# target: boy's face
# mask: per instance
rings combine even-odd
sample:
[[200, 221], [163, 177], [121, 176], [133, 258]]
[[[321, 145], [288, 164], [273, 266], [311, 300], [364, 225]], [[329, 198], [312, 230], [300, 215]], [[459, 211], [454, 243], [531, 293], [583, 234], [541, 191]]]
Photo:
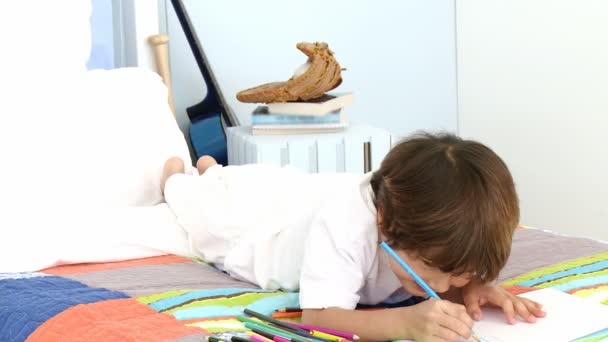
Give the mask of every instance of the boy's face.
[[[427, 283], [435, 292], [440, 293], [446, 292], [452, 287], [462, 287], [469, 283], [473, 276], [467, 273], [459, 275], [455, 275], [443, 272], [437, 268], [427, 265], [420, 256], [415, 253], [410, 251], [396, 250], [395, 252], [413, 269], [415, 273]], [[400, 281], [404, 289], [409, 293], [413, 295], [426, 297], [427, 293], [423, 290], [405, 270], [390, 257], [391, 269]]]

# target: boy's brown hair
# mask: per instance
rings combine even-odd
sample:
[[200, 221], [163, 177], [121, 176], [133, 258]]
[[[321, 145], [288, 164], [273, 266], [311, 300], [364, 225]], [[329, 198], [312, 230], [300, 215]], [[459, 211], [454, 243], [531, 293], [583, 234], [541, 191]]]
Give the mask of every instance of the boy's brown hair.
[[495, 280], [507, 261], [511, 248], [513, 232], [519, 221], [519, 204], [513, 180], [505, 162], [489, 148], [478, 142], [462, 139], [454, 134], [446, 133], [433, 134], [422, 132], [407, 138], [392, 148], [383, 161], [380, 168], [373, 174], [371, 183], [375, 198], [375, 204], [382, 216], [381, 230], [388, 244], [398, 249], [416, 252], [428, 264], [448, 273], [459, 274], [472, 271], [478, 280], [485, 281]]

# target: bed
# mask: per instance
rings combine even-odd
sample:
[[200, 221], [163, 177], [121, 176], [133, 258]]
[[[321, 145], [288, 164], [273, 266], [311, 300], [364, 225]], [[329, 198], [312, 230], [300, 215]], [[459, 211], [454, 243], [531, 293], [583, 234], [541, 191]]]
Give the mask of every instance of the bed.
[[[172, 255], [157, 256], [106, 263], [91, 263], [56, 266], [36, 272], [0, 273], [0, 341], [80, 341], [103, 340], [138, 341], [200, 341], [207, 336], [221, 336], [230, 332], [242, 332], [243, 326], [234, 318], [245, 307], [268, 314], [279, 308], [298, 306], [298, 293], [263, 291], [248, 283], [236, 280], [207, 264], [198, 260]], [[564, 236], [533, 228], [524, 228], [516, 230], [512, 254], [498, 281], [516, 294], [535, 288], [551, 287], [608, 305], [608, 244], [589, 239]], [[608, 329], [581, 340], [588, 342], [608, 338]]]
[[[36, 58], [34, 72], [29, 57], [39, 51], [12, 49], [5, 53], [16, 57], [6, 77], [14, 86], [2, 104], [13, 116], [0, 116], [1, 144], [4, 164], [20, 166], [7, 169], [0, 179], [2, 213], [0, 220], [0, 341], [200, 341], [207, 336], [238, 331], [243, 327], [234, 318], [244, 306], [263, 313], [272, 313], [276, 308], [298, 306], [298, 293], [263, 291], [251, 284], [235, 280], [204, 262], [189, 257], [187, 239], [160, 195], [159, 180], [163, 162], [173, 155], [189, 160], [188, 147], [167, 102], [167, 89], [158, 75], [136, 68], [83, 72], [91, 42], [78, 43], [87, 27], [88, 8], [83, 0], [79, 5], [54, 3], [40, 10], [39, 21], [54, 44], [44, 59]], [[512, 254], [498, 281], [516, 294], [537, 287], [552, 287], [608, 305], [608, 244], [590, 239], [565, 236], [534, 228], [516, 230]], [[63, 20], [60, 32], [53, 32], [56, 17], [77, 16], [76, 20]], [[25, 11], [15, 11], [13, 18], [17, 23], [28, 7], [28, 1], [19, 1]], [[584, 339], [588, 342], [608, 338], [608, 330]], [[39, 100], [30, 101], [34, 91]], [[37, 167], [27, 167], [34, 159]], [[68, 51], [70, 59], [59, 54]]]

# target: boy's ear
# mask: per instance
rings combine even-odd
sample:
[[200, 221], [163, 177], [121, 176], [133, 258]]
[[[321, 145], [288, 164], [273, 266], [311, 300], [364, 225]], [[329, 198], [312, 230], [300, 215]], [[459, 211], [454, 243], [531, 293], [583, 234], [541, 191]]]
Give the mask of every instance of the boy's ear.
[[377, 224], [380, 229], [383, 230], [383, 211], [381, 207], [379, 207], [377, 211]]

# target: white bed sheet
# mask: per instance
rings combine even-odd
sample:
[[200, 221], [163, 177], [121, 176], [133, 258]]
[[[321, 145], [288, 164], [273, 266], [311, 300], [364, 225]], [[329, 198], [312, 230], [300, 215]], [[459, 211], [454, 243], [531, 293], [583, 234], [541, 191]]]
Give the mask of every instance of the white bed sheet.
[[169, 254], [190, 256], [188, 240], [184, 231], [177, 223], [174, 215], [164, 202], [155, 206], [122, 208], [89, 208], [81, 207], [62, 210], [53, 209], [54, 213], [44, 212], [35, 213], [19, 222], [12, 223], [21, 227], [10, 235], [4, 235], [0, 244], [0, 272], [24, 272], [35, 271], [49, 267], [65, 264], [115, 261]]

